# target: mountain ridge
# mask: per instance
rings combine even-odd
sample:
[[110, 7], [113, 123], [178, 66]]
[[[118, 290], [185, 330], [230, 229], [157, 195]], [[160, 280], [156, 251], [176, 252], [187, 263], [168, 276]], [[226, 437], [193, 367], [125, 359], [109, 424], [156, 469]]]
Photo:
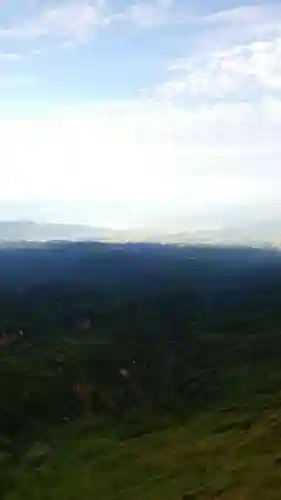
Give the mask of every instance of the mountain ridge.
[[156, 228], [140, 228], [118, 229], [106, 227], [97, 227], [84, 224], [51, 223], [47, 222], [40, 223], [25, 219], [21, 220], [6, 220], [0, 221], [0, 243], [39, 242], [43, 242], [56, 240], [77, 241], [90, 241], [113, 242], [121, 243], [128, 242], [150, 242], [188, 244], [200, 243], [215, 244], [223, 243], [238, 244], [266, 244], [279, 246], [279, 239], [281, 242], [281, 224], [278, 220], [258, 221], [254, 221], [251, 223], [236, 225], [232, 225], [215, 229], [206, 229], [190, 230], [186, 229], [176, 230], [167, 230]]

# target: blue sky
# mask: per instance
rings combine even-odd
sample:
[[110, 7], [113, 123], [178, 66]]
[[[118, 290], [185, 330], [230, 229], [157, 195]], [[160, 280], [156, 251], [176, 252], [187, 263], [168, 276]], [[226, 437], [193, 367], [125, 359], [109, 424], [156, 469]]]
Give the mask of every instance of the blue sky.
[[150, 225], [174, 226], [211, 225], [246, 218], [279, 216], [278, 200], [281, 177], [280, 157], [281, 105], [281, 5], [279, 1], [256, 1], [156, 0], [0, 0], [0, 164], [1, 168], [0, 219], [21, 218], [86, 223], [119, 227]]

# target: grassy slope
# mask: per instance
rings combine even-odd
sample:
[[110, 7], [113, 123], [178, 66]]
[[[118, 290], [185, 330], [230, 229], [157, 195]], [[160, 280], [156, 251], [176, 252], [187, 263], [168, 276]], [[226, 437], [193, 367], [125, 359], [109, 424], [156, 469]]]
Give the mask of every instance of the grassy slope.
[[123, 442], [116, 438], [102, 437], [90, 432], [85, 437], [81, 431], [53, 449], [49, 457], [37, 472], [26, 465], [18, 471], [16, 490], [6, 496], [6, 500], [32, 500], [58, 498], [62, 500], [110, 499], [135, 500], [213, 499], [280, 499], [281, 473], [281, 452], [280, 448], [281, 430], [280, 411], [265, 410], [255, 419], [249, 419], [242, 415], [221, 418], [218, 414], [212, 412], [198, 417], [187, 424], [179, 427], [173, 427]]
[[[203, 411], [193, 412], [180, 424], [172, 421], [160, 430], [151, 431], [151, 416], [145, 434], [138, 435], [138, 424], [127, 422], [98, 428], [80, 421], [58, 430], [46, 439], [50, 448], [37, 444], [22, 460], [13, 476], [13, 485], [4, 500], [48, 500], [56, 497], [62, 500], [133, 500], [185, 500], [198, 499], [249, 500], [280, 499], [281, 483], [281, 368], [278, 361], [272, 359], [244, 365], [223, 373], [219, 382], [222, 386], [221, 399]], [[36, 449], [43, 447], [44, 459], [38, 464], [36, 458]], [[161, 418], [156, 417], [156, 426], [161, 427]]]

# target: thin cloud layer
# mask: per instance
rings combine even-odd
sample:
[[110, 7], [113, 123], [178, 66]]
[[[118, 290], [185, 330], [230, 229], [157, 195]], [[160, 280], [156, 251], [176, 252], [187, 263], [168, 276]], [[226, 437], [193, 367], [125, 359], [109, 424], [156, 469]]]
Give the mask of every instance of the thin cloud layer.
[[85, 38], [95, 30], [104, 26], [109, 22], [103, 0], [97, 0], [95, 1], [69, 2], [48, 8], [44, 8], [31, 18], [24, 20], [18, 24], [2, 30], [0, 34], [2, 38], [16, 40], [35, 40], [44, 37], [52, 37], [65, 39], [71, 39], [80, 40]]
[[148, 28], [155, 27], [171, 23], [175, 18], [177, 12], [175, 0], [153, 0], [155, 1], [150, 1], [134, 3], [125, 10], [123, 14], [123, 19], [128, 22], [130, 22], [135, 25], [142, 28]]
[[[156, 206], [178, 214], [194, 213], [202, 208], [236, 206], [270, 206], [270, 200], [278, 200], [281, 177], [280, 167], [281, 83], [281, 8], [274, 5], [240, 6], [234, 9], [197, 14], [195, 3], [189, 17], [191, 5], [170, 0], [159, 0], [111, 4], [105, 0], [66, 0], [59, 3], [39, 4], [35, 14], [2, 29], [0, 36], [4, 44], [28, 43], [28, 52], [36, 51], [39, 60], [46, 56], [38, 46], [44, 40], [49, 44], [67, 42], [80, 46], [81, 42], [88, 42], [77, 50], [75, 61], [67, 62], [69, 71], [64, 87], [67, 97], [66, 101], [53, 84], [48, 113], [37, 112], [21, 114], [12, 119], [0, 119], [0, 132], [3, 145], [0, 152], [0, 163], [8, 166], [1, 193], [2, 199], [63, 199], [69, 201], [80, 198], [108, 203], [112, 200], [119, 200], [122, 206], [135, 202], [147, 207]], [[5, 45], [1, 63], [19, 65], [16, 47], [9, 51]], [[51, 56], [46, 66], [46, 86], [59, 73], [58, 87], [64, 72], [51, 68]], [[126, 49], [121, 43], [135, 29], [137, 36], [131, 35]], [[99, 46], [101, 53], [93, 50], [100, 34], [103, 41]], [[147, 90], [143, 93], [143, 78], [148, 80]], [[99, 80], [105, 89], [99, 94]], [[118, 25], [118, 37], [113, 36]], [[49, 88], [44, 97], [49, 100]], [[71, 83], [75, 91], [71, 94]]]
[[[168, 69], [170, 78], [156, 89], [158, 96], [169, 99], [181, 98], [186, 99], [218, 99], [253, 100], [264, 97], [265, 92], [279, 92], [281, 88], [281, 8], [272, 8], [246, 7], [217, 13], [207, 18], [208, 32], [210, 40], [209, 49], [206, 45], [206, 34], [196, 47], [196, 55], [190, 53], [180, 59], [173, 62]], [[248, 41], [245, 41], [245, 28], [247, 32]], [[225, 32], [229, 33], [227, 37], [222, 36]], [[235, 33], [235, 40], [230, 36]]]
[[193, 57], [188, 57], [174, 63], [170, 68], [171, 78], [159, 86], [158, 91], [159, 95], [171, 99], [179, 97], [222, 99], [255, 99], [258, 95], [262, 96], [265, 91], [272, 92], [281, 90], [281, 36], [269, 40], [257, 41], [244, 45], [239, 45], [219, 50], [212, 51]]
[[142, 2], [136, 2], [130, 3], [122, 9], [117, 9], [114, 4], [106, 0], [67, 0], [62, 2], [57, 2], [51, 6], [38, 8], [35, 14], [7, 27], [3, 27], [0, 31], [0, 38], [8, 40], [35, 40], [44, 37], [53, 37], [78, 42], [92, 36], [96, 31], [111, 25], [123, 23], [129, 23], [141, 28], [149, 28], [161, 25], [167, 24], [172, 21], [174, 15], [177, 10], [175, 0], [157, 0]]
[[[9, 165], [2, 197], [11, 198], [13, 192], [20, 199], [28, 198], [35, 199], [50, 197], [72, 200], [82, 195], [86, 199], [135, 201], [146, 203], [158, 203], [172, 209], [179, 206], [184, 211], [199, 209], [203, 206], [260, 202], [277, 193], [280, 179], [278, 157], [280, 123], [276, 124], [270, 117], [269, 109], [260, 110], [260, 120], [268, 124], [257, 131], [253, 126], [253, 121], [258, 115], [247, 114], [247, 109], [213, 108], [203, 110], [199, 113], [179, 110], [175, 107], [167, 109], [142, 103], [132, 103], [125, 108], [121, 106], [111, 107], [106, 104], [91, 108], [71, 111], [60, 116], [54, 115], [47, 120], [32, 119], [28, 121], [5, 121], [0, 126], [3, 143], [0, 161]], [[30, 172], [26, 171], [25, 165], [29, 165]], [[15, 187], [15, 177], [18, 181]]]

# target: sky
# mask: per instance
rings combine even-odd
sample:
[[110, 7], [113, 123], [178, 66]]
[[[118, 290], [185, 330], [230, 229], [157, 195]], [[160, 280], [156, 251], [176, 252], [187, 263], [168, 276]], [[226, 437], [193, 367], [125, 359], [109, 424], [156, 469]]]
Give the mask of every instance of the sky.
[[39, 221], [68, 222], [117, 227], [147, 226], [173, 228], [204, 227], [262, 218], [280, 217], [279, 194], [281, 183], [281, 1], [212, 0], [79, 0], [0, 0], [0, 219], [28, 219]]

